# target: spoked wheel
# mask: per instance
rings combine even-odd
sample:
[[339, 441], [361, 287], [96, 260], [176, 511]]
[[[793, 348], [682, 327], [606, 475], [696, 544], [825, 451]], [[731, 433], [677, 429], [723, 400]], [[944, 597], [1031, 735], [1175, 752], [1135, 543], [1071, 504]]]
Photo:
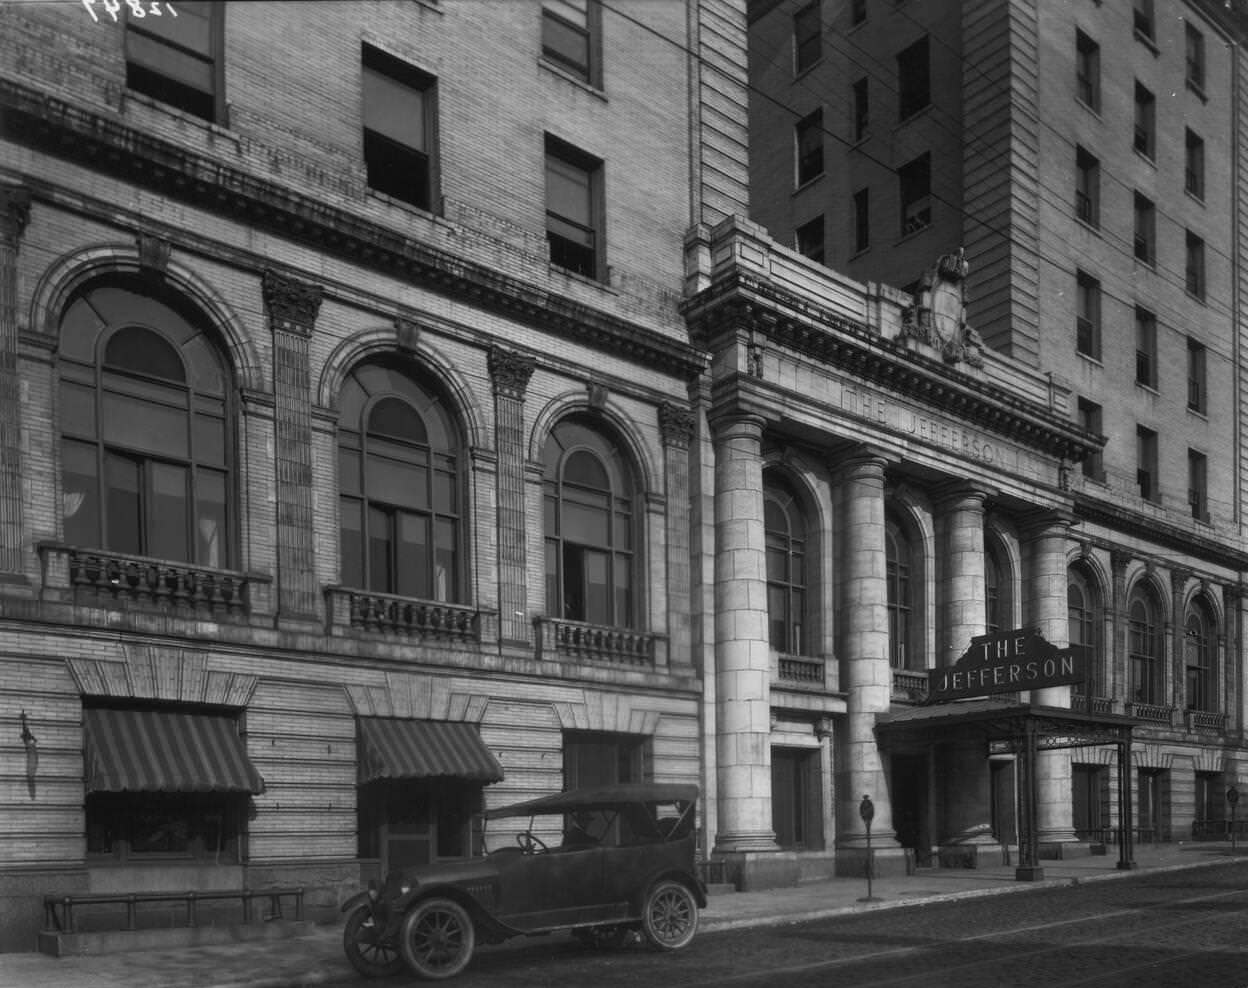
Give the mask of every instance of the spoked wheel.
[[697, 903], [687, 887], [676, 881], [667, 880], [657, 883], [648, 893], [643, 910], [642, 929], [646, 940], [657, 949], [671, 951], [683, 948], [692, 940], [697, 930], [699, 919]]
[[404, 961], [396, 944], [382, 938], [371, 911], [368, 906], [360, 906], [349, 915], [344, 926], [343, 945], [348, 960], [355, 970], [366, 977], [383, 977], [397, 974], [403, 970]]
[[588, 927], [575, 928], [572, 932], [573, 936], [580, 942], [595, 949], [609, 950], [622, 948], [628, 944], [632, 936], [633, 931], [626, 926], [620, 925]]
[[475, 945], [475, 931], [471, 918], [462, 906], [450, 899], [438, 898], [424, 901], [415, 906], [404, 919], [399, 940], [402, 957], [415, 974], [424, 979], [437, 980], [449, 978], [461, 972], [470, 961]]

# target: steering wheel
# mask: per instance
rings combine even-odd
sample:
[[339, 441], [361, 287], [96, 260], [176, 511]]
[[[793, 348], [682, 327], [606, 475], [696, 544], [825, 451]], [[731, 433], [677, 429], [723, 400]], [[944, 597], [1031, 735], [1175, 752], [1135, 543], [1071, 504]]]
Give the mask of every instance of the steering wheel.
[[548, 851], [547, 845], [538, 837], [530, 831], [524, 831], [516, 834], [516, 840], [523, 852], [529, 854]]

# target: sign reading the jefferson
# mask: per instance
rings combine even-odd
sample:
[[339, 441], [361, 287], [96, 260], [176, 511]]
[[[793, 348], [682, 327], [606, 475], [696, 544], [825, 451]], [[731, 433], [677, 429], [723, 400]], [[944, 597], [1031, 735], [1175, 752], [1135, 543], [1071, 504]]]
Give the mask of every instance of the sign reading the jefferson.
[[1034, 629], [1019, 629], [1013, 631], [974, 637], [966, 651], [952, 667], [929, 670], [927, 703], [1015, 691], [1040, 689], [1084, 682], [1087, 662], [1083, 645], [1060, 649], [1047, 641]]

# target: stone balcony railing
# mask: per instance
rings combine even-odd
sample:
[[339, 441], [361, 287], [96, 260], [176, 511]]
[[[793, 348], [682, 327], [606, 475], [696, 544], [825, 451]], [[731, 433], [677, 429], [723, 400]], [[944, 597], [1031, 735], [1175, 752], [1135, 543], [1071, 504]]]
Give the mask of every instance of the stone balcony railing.
[[330, 633], [351, 629], [415, 639], [433, 639], [478, 642], [482, 640], [483, 628], [492, 622], [495, 612], [483, 612], [470, 605], [424, 600], [335, 586], [325, 588], [327, 621]]
[[70, 599], [76, 602], [99, 604], [122, 601], [202, 618], [237, 618], [268, 612], [272, 583], [268, 577], [174, 561], [156, 559], [103, 550], [79, 548], [44, 542], [38, 546], [43, 578], [42, 596], [46, 599]]
[[920, 702], [927, 696], [929, 679], [927, 673], [923, 671], [907, 670], [893, 668], [892, 673], [891, 699], [895, 701], [912, 702]]
[[538, 660], [562, 656], [629, 666], [653, 668], [657, 665], [666, 665], [666, 636], [630, 629], [547, 617], [534, 619]]
[[1089, 696], [1082, 694], [1071, 695], [1070, 705], [1072, 710], [1082, 711], [1093, 714], [1112, 714], [1114, 702], [1111, 698], [1098, 696]]
[[1175, 707], [1130, 701], [1125, 704], [1125, 711], [1128, 716], [1132, 716], [1144, 721], [1165, 726], [1172, 726], [1175, 712]]
[[774, 684], [787, 688], [818, 691], [836, 691], [836, 665], [822, 658], [779, 652], [772, 650], [772, 680]]
[[1228, 717], [1226, 713], [1189, 709], [1184, 712], [1187, 731], [1223, 732], [1226, 728]]

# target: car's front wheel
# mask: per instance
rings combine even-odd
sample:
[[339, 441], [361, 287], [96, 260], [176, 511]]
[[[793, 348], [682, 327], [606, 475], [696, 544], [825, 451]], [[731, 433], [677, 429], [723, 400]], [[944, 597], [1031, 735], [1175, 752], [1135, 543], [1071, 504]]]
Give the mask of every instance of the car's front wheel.
[[435, 898], [420, 902], [413, 907], [403, 921], [399, 941], [403, 958], [416, 975], [424, 979], [435, 980], [449, 978], [461, 972], [470, 961], [475, 945], [475, 931], [473, 923], [466, 910], [458, 903], [450, 899]]
[[643, 908], [642, 925], [643, 934], [649, 943], [660, 950], [671, 951], [680, 949], [688, 945], [696, 933], [699, 920], [698, 906], [690, 890], [682, 883], [671, 880], [659, 881], [649, 892]]
[[344, 926], [343, 939], [344, 950], [348, 960], [355, 970], [366, 977], [382, 977], [394, 975], [402, 971], [404, 962], [397, 945], [383, 938], [377, 926], [371, 909], [364, 904], [350, 913]]

